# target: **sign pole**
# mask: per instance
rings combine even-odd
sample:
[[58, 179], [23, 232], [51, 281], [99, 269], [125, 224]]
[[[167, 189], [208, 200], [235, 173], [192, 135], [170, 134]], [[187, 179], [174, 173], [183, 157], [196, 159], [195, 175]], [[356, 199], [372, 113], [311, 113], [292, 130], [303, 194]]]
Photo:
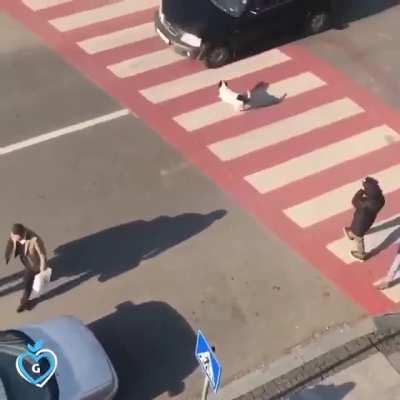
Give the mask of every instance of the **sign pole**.
[[203, 388], [201, 400], [207, 400], [207, 399], [209, 388], [210, 383], [208, 378], [206, 375], [205, 378]]

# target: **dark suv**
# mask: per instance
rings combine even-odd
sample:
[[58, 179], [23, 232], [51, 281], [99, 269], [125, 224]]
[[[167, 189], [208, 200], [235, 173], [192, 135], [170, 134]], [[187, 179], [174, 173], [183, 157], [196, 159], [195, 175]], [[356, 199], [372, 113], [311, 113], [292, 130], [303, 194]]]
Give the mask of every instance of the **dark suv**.
[[302, 26], [311, 35], [325, 30], [330, 26], [331, 14], [331, 1], [325, 0], [161, 0], [161, 6], [155, 17], [155, 24], [158, 34], [167, 44], [172, 45], [176, 52], [189, 57], [203, 60], [209, 68], [219, 67], [231, 61], [238, 50], [251, 46], [272, 34], [279, 31], [285, 31]]

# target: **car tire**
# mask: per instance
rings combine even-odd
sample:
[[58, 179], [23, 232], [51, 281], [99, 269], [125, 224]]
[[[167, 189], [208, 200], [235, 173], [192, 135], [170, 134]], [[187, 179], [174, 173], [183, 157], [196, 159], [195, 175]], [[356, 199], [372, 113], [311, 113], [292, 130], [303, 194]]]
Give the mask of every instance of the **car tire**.
[[232, 58], [232, 51], [228, 46], [224, 45], [220, 45], [218, 46], [214, 46], [209, 48], [206, 53], [204, 58], [204, 62], [207, 68], [218, 68], [230, 62]]
[[330, 15], [328, 11], [324, 11], [322, 10], [320, 11], [316, 11], [310, 14], [307, 19], [306, 24], [306, 30], [309, 35], [313, 35], [327, 30], [330, 26], [331, 21], [330, 20]]

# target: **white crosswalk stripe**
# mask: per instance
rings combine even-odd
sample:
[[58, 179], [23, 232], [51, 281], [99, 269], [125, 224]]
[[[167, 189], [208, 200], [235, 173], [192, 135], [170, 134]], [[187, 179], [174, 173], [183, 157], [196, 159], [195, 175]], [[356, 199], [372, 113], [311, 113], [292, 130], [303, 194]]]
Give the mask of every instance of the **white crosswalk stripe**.
[[[265, 107], [268, 103], [272, 104], [285, 95], [287, 99], [326, 85], [325, 82], [311, 72], [304, 72], [304, 73], [288, 78], [270, 85], [267, 89], [260, 89], [263, 91], [256, 91], [254, 102], [262, 102]], [[188, 131], [193, 131], [232, 117], [239, 114], [231, 105], [219, 101], [197, 109], [180, 115], [174, 118], [178, 124]], [[216, 88], [216, 98], [218, 93]]]
[[[303, 228], [309, 227], [348, 210], [352, 207], [351, 200], [356, 191], [360, 189], [362, 177], [354, 182], [342, 186], [327, 192], [321, 195], [286, 209], [284, 212], [293, 222]], [[390, 193], [400, 188], [400, 164], [398, 164], [374, 174], [373, 177], [379, 181], [384, 193]]]
[[267, 147], [307, 133], [311, 131], [359, 114], [364, 111], [361, 107], [348, 98], [344, 98], [311, 109], [302, 113], [293, 116], [256, 129], [234, 137], [217, 142], [208, 146], [210, 151], [216, 155], [221, 161], [228, 161]]
[[[389, 241], [388, 245], [395, 245], [400, 243], [400, 234], [399, 230], [400, 220], [400, 214], [396, 214], [387, 219], [375, 223], [374, 227], [370, 231], [364, 238], [366, 251], [368, 252], [382, 245], [385, 241]], [[350, 252], [354, 247], [352, 242], [347, 237], [343, 236], [338, 239], [330, 243], [326, 246], [328, 250], [346, 264], [351, 264], [355, 260], [351, 257]]]
[[[381, 292], [390, 300], [395, 303], [399, 303], [400, 301], [400, 284], [398, 284], [386, 289]], [[378, 282], [375, 282], [375, 284], [378, 284]]]
[[120, 0], [122, 1], [115, 2], [96, 8], [83, 11], [51, 20], [48, 22], [58, 30], [62, 32], [69, 31], [112, 19], [137, 12], [153, 8], [159, 4], [159, 0]]
[[126, 45], [131, 44], [156, 36], [153, 22], [116, 31], [111, 33], [90, 38], [76, 43], [89, 54], [94, 54], [120, 47]]
[[170, 64], [184, 59], [183, 57], [167, 48], [162, 50], [150, 53], [130, 59], [125, 60], [121, 62], [106, 67], [119, 78], [124, 78], [131, 77], [138, 74], [153, 70], [153, 69], [162, 67]]
[[345, 162], [356, 158], [389, 145], [400, 140], [400, 136], [397, 132], [386, 126], [379, 126], [362, 133], [329, 145], [282, 163], [247, 176], [245, 178], [257, 191], [264, 194], [271, 191], [320, 172]]
[[274, 49], [249, 58], [237, 61], [233, 63], [217, 69], [208, 69], [174, 80], [170, 81], [145, 89], [140, 92], [145, 98], [154, 103], [160, 103], [164, 101], [173, 99], [210, 86], [215, 85], [221, 80], [230, 80], [248, 74], [289, 61], [291, 58], [279, 50]]
[[38, 11], [42, 10], [62, 4], [71, 2], [73, 0], [22, 0], [23, 3], [28, 7], [34, 11]]

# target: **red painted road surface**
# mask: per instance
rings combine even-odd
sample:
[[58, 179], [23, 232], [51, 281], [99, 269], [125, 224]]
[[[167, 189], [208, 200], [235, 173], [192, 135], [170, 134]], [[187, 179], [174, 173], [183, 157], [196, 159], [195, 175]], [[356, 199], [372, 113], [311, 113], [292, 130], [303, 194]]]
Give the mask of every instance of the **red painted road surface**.
[[[66, 32], [60, 32], [48, 23], [49, 20], [111, 3], [97, 0], [72, 1], [35, 12], [19, 0], [3, 1], [2, 8], [39, 36], [70, 63], [144, 121], [224, 190], [232, 195], [245, 209], [254, 214], [265, 227], [273, 232], [356, 302], [372, 314], [388, 311], [395, 305], [389, 298], [374, 288], [372, 284], [385, 273], [396, 250], [393, 246], [364, 264], [356, 263], [346, 264], [325, 247], [342, 236], [341, 228], [350, 221], [352, 213], [350, 209], [305, 228], [301, 228], [286, 216], [283, 210], [341, 186], [398, 164], [399, 144], [395, 143], [332, 167], [264, 194], [260, 193], [243, 178], [247, 175], [352, 136], [371, 128], [384, 124], [400, 133], [400, 116], [327, 64], [318, 59], [299, 45], [287, 45], [278, 49], [290, 57], [289, 61], [232, 79], [232, 87], [243, 90], [263, 79], [273, 83], [303, 72], [310, 71], [326, 82], [324, 86], [287, 99], [278, 106], [250, 111], [209, 125], [194, 132], [188, 132], [172, 119], [176, 116], [217, 101], [215, 84], [157, 104], [149, 101], [138, 91], [204, 70], [199, 62], [183, 60], [122, 79], [113, 74], [107, 67], [123, 60], [165, 49], [164, 43], [157, 37], [152, 37], [95, 54], [90, 55], [75, 43], [79, 41], [152, 21], [154, 9], [147, 9]], [[349, 98], [363, 108], [366, 112], [248, 154], [230, 161], [223, 162], [206, 147], [210, 144], [289, 117], [320, 105], [344, 97]], [[387, 219], [400, 212], [399, 189], [387, 195], [387, 205], [379, 219]], [[276, 260], [265, 260], [265, 268]]]

